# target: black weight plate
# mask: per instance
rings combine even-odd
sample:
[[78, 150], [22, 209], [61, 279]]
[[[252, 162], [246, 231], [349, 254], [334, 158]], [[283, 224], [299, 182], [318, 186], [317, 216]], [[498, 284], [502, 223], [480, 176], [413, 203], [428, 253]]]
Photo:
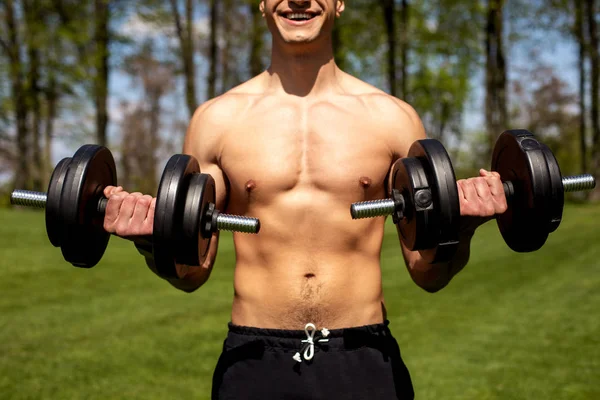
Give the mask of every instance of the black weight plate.
[[549, 233], [549, 213], [545, 202], [552, 194], [552, 187], [548, 166], [542, 145], [535, 138], [531, 133], [525, 130], [504, 131], [498, 139], [494, 148], [492, 159], [492, 169], [500, 174], [502, 181], [512, 181], [514, 188], [514, 196], [508, 200], [508, 210], [496, 218], [501, 233], [508, 246], [516, 252], [531, 252], [539, 249], [545, 242]]
[[423, 258], [431, 263], [444, 262], [450, 261], [454, 256], [458, 248], [459, 239], [460, 205], [455, 173], [449, 156], [442, 143], [434, 139], [417, 140], [409, 150], [408, 156], [418, 158], [424, 167], [432, 193], [433, 205], [438, 225], [431, 229], [438, 229], [434, 234], [436, 242], [432, 248], [425, 249], [420, 252]]
[[183, 237], [181, 251], [177, 256], [177, 262], [181, 264], [190, 265], [202, 265], [206, 259], [209, 249], [212, 236], [210, 232], [205, 236], [203, 226], [206, 222], [205, 217], [210, 204], [214, 204], [216, 195], [214, 180], [211, 175], [198, 173], [195, 173], [191, 175], [185, 201], [184, 211], [182, 225], [182, 231]]
[[551, 195], [546, 201], [548, 216], [548, 232], [554, 232], [561, 223], [564, 206], [564, 189], [562, 181], [562, 174], [558, 163], [553, 153], [546, 145], [541, 143], [548, 167], [551, 184]]
[[106, 186], [116, 186], [117, 180], [115, 162], [111, 152], [105, 147], [96, 145], [84, 145], [74, 155], [68, 167], [61, 197], [60, 206], [63, 211], [65, 229], [61, 244], [61, 249], [65, 260], [78, 267], [90, 268], [96, 265], [102, 257], [108, 245], [110, 234], [103, 229], [104, 215], [97, 212], [99, 200], [103, 197], [103, 191]]
[[390, 190], [397, 190], [402, 194], [405, 203], [404, 208], [404, 214], [402, 219], [398, 221], [397, 228], [398, 234], [400, 239], [409, 250], [419, 250], [432, 247], [435, 242], [431, 228], [436, 225], [435, 217], [432, 205], [423, 208], [415, 203], [415, 194], [420, 191], [425, 191], [429, 190], [429, 186], [424, 168], [419, 160], [415, 158], [403, 158], [394, 163], [390, 176]]
[[53, 172], [50, 179], [47, 192], [47, 199], [45, 211], [46, 229], [49, 240], [54, 247], [60, 247], [64, 233], [63, 231], [65, 218], [62, 214], [63, 210], [60, 206], [62, 192], [68, 166], [72, 159], [70, 158], [64, 158], [58, 163]]
[[185, 204], [190, 181], [194, 173], [200, 173], [199, 165], [196, 159], [188, 155], [178, 154], [170, 158], [164, 170], [159, 184], [154, 218], [153, 235], [154, 256], [157, 272], [161, 276], [167, 278], [174, 278], [178, 277], [176, 266], [177, 261], [176, 256], [181, 253], [182, 247], [187, 244], [182, 242], [183, 238], [182, 229]]

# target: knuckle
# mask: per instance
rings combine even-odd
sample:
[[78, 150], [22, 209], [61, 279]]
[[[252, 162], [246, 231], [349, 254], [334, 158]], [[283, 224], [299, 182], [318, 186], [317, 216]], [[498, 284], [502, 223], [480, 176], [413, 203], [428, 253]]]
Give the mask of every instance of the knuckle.
[[501, 214], [507, 211], [508, 207], [505, 201], [499, 204], [497, 212], [500, 214]]
[[127, 204], [128, 206], [135, 205], [136, 201], [137, 203], [137, 198], [135, 195], [129, 194], [124, 197], [123, 203]]
[[142, 196], [137, 199], [137, 206], [144, 208], [149, 208], [151, 203], [151, 197], [149, 196]]
[[118, 224], [115, 230], [115, 233], [119, 236], [129, 236], [131, 235], [131, 231], [129, 228], [128, 224], [125, 224], [121, 223], [119, 224]]
[[106, 219], [104, 221], [103, 228], [106, 232], [111, 233], [115, 232], [114, 231], [114, 229], [112, 223]]

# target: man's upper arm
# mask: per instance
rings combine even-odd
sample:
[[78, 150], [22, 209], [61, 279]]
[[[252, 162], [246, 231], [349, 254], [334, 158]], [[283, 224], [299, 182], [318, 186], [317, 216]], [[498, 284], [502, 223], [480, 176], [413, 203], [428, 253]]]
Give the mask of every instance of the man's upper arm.
[[210, 174], [215, 179], [216, 195], [216, 208], [225, 212], [227, 198], [226, 181], [226, 177], [220, 166], [220, 157], [223, 132], [223, 128], [217, 119], [212, 109], [215, 99], [204, 104], [197, 109], [192, 118], [186, 134], [182, 153], [191, 155], [197, 159], [202, 173]]
[[[390, 148], [393, 155], [392, 164], [401, 158], [407, 157], [411, 145], [417, 140], [426, 138], [425, 130], [421, 120], [414, 108], [408, 104], [398, 99], [392, 97], [394, 103], [391, 126], [389, 127], [390, 137]], [[409, 271], [414, 280], [412, 268], [420, 258], [419, 252], [408, 250], [401, 242], [402, 252]]]
[[388, 132], [390, 132], [390, 145], [394, 156], [393, 163], [399, 158], [403, 158], [407, 156], [409, 148], [416, 140], [425, 139], [426, 135], [423, 124], [419, 116], [412, 106], [405, 102], [394, 97], [390, 97], [394, 103], [393, 110], [391, 114], [392, 120], [389, 127]]

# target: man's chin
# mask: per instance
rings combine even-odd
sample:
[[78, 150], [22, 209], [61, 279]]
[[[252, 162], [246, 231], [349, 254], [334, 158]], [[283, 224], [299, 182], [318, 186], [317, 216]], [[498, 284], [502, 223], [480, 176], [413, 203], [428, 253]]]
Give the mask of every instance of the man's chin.
[[298, 45], [309, 44], [317, 41], [318, 37], [319, 36], [307, 35], [299, 35], [295, 36], [289, 35], [282, 35], [282, 40], [283, 38], [284, 43], [291, 45]]

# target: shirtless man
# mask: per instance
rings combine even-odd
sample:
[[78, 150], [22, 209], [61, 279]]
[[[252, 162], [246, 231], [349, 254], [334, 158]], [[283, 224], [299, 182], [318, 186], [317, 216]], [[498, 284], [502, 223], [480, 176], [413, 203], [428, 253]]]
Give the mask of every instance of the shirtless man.
[[[191, 120], [183, 151], [198, 158], [202, 172], [211, 174], [216, 182], [217, 208], [232, 213], [257, 217], [262, 222], [259, 235], [234, 234], [236, 257], [233, 301], [230, 330], [213, 379], [213, 398], [226, 399], [343, 399], [382, 399], [413, 398], [412, 384], [386, 320], [380, 265], [384, 218], [352, 220], [348, 208], [352, 202], [386, 197], [384, 182], [394, 161], [406, 155], [413, 141], [426, 137], [421, 121], [411, 106], [341, 71], [334, 62], [331, 37], [334, 21], [345, 9], [343, 0], [262, 0], [259, 5], [272, 35], [272, 60], [268, 70], [231, 91], [200, 106]], [[470, 242], [476, 227], [507, 208], [498, 174], [481, 171], [482, 176], [458, 182], [462, 214], [460, 248], [452, 263], [431, 265], [423, 261], [418, 253], [402, 248], [407, 268], [415, 283], [431, 293], [441, 289], [467, 264]], [[152, 234], [153, 198], [111, 187], [105, 193], [109, 199], [104, 229], [122, 236]], [[199, 266], [178, 266], [179, 278], [168, 280], [175, 287], [190, 293], [207, 282], [215, 260], [219, 238], [215, 235], [206, 264]]]

